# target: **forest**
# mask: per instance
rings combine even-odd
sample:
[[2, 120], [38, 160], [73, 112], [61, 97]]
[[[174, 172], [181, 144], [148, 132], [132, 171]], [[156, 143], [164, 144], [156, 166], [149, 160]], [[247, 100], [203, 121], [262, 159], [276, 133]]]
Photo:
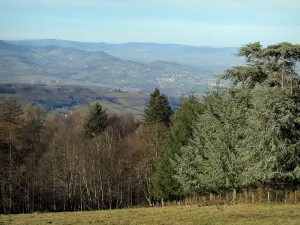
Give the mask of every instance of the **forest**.
[[300, 182], [300, 96], [299, 77], [295, 70], [300, 58], [300, 46], [285, 42], [264, 47], [258, 42], [243, 45], [238, 51], [237, 56], [246, 58], [246, 65], [233, 67], [225, 71], [219, 78], [232, 81], [229, 87], [217, 87], [199, 99], [193, 92], [182, 96], [179, 107], [173, 111], [166, 96], [158, 89], [154, 90], [144, 111], [143, 119], [137, 120], [132, 114], [109, 115], [101, 104], [91, 102], [88, 115], [82, 115], [79, 111], [62, 116], [54, 111], [48, 118], [40, 105], [29, 105], [22, 110], [20, 104], [12, 97], [8, 97], [0, 105], [0, 213], [30, 213], [38, 211], [71, 211], [113, 209], [146, 205], [152, 206], [158, 202], [162, 205], [164, 201], [180, 201], [191, 196], [232, 193], [235, 199], [236, 192], [245, 192], [260, 188], [271, 190], [297, 190]]

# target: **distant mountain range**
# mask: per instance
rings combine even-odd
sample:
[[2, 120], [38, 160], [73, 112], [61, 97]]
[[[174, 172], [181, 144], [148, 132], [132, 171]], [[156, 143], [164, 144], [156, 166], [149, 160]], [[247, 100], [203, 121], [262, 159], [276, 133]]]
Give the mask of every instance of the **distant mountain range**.
[[116, 57], [129, 60], [145, 62], [162, 61], [167, 61], [199, 67], [204, 70], [207, 70], [213, 73], [220, 73], [232, 65], [240, 65], [244, 63], [244, 59], [238, 58], [234, 55], [237, 51], [238, 47], [225, 47], [221, 48], [209, 47], [201, 47], [181, 45], [171, 44], [143, 43], [108, 44], [103, 42], [95, 43], [89, 43], [81, 42], [50, 39], [43, 39], [39, 40], [10, 41], [11, 44], [41, 46], [42, 47], [52, 45], [67, 48], [73, 48], [90, 51], [103, 51]]
[[[160, 60], [161, 59], [144, 61], [142, 55], [146, 52], [150, 55], [160, 54], [172, 55], [171, 52], [193, 52], [192, 48], [184, 46], [151, 44], [132, 43], [121, 45], [110, 45], [102, 43], [97, 44], [91, 43], [83, 43], [54, 40], [38, 40], [34, 41], [6, 42], [0, 40], [0, 82], [52, 84], [70, 84], [94, 86], [113, 90], [118, 89], [129, 91], [151, 91], [156, 87], [161, 87], [167, 94], [176, 95], [193, 90], [200, 92], [205, 91], [209, 85], [214, 83], [216, 78], [216, 73], [202, 68], [179, 63]], [[107, 53], [109, 48], [115, 51], [128, 56], [134, 56], [142, 60], [136, 61], [126, 59], [122, 59]], [[207, 48], [203, 48], [203, 55], [206, 50], [208, 56], [212, 52], [220, 50]], [[100, 46], [103, 50], [99, 50]]]

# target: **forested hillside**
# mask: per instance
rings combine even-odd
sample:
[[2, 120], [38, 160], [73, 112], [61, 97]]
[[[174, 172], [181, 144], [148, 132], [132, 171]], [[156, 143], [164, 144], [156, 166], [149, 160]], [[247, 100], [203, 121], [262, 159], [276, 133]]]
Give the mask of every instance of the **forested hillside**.
[[[8, 97], [0, 106], [0, 182], [1, 190], [0, 213], [18, 213], [40, 211], [70, 211], [121, 208], [145, 204], [152, 206], [158, 202], [163, 205], [165, 201], [180, 201], [192, 196], [215, 195], [222, 196], [232, 192], [232, 203], [237, 202], [237, 193], [249, 193], [258, 190], [267, 190], [269, 199], [269, 192], [273, 191], [286, 194], [282, 199], [286, 201], [288, 191], [297, 191], [300, 181], [300, 96], [299, 77], [295, 70], [296, 63], [300, 61], [300, 45], [294, 45], [286, 42], [264, 47], [257, 42], [240, 47], [237, 55], [245, 58], [247, 65], [237, 66], [225, 71], [219, 78], [228, 80], [232, 83], [229, 88], [217, 87], [199, 100], [193, 92], [182, 96], [179, 107], [173, 110], [166, 95], [157, 88], [153, 91], [145, 108], [143, 118], [139, 121], [130, 114], [110, 115], [100, 103], [90, 105], [88, 115], [84, 116], [75, 111], [65, 116], [54, 113], [47, 119], [41, 106], [27, 106], [23, 111], [17, 101], [12, 97]], [[276, 193], [276, 201], [282, 200]], [[296, 193], [293, 200], [298, 198]]]
[[[38, 105], [42, 106], [45, 111], [48, 114], [55, 110], [64, 113], [75, 110], [79, 108], [86, 108], [87, 103], [96, 101], [108, 108], [110, 112], [117, 113], [126, 113], [130, 112], [137, 116], [141, 115], [144, 107], [147, 103], [148, 95], [143, 93], [133, 92], [123, 92], [119, 90], [109, 90], [85, 86], [67, 85], [50, 85], [28, 84], [19, 84], [16, 83], [12, 84], [0, 84], [0, 103], [5, 97], [14, 96], [16, 100], [22, 105], [23, 109], [27, 104]], [[176, 103], [176, 98], [171, 98], [172, 103]]]

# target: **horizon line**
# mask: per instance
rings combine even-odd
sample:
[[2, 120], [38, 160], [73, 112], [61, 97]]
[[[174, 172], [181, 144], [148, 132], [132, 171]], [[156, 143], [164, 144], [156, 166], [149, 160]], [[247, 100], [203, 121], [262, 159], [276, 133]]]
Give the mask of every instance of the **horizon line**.
[[216, 47], [218, 46], [197, 45], [181, 44], [176, 43], [150, 42], [128, 41], [130, 42], [115, 42], [95, 41], [84, 41], [72, 40], [53, 38], [31, 38], [29, 39], [0, 39], [1, 40], [7, 42], [11, 42], [30, 41], [40, 41], [44, 40], [51, 41], [51, 40], [58, 41], [73, 42], [78, 43], [97, 44], [119, 45], [126, 44], [147, 44], [166, 45], [173, 45], [189, 47], [195, 47], [202, 48], [200, 47], [213, 48], [240, 48], [236, 46], [223, 46]]

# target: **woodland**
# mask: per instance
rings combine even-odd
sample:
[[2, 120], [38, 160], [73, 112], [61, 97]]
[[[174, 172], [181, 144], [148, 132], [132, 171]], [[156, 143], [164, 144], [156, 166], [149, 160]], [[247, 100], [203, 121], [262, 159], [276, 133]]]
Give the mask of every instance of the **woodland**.
[[71, 211], [115, 209], [146, 205], [151, 206], [169, 201], [179, 202], [192, 196], [233, 194], [232, 201], [236, 201], [236, 192], [246, 192], [257, 189], [297, 191], [300, 183], [300, 96], [299, 77], [295, 70], [300, 58], [300, 46], [285, 42], [264, 47], [258, 42], [243, 45], [238, 51], [237, 56], [246, 58], [246, 65], [233, 67], [225, 71], [219, 78], [232, 81], [228, 87], [217, 87], [200, 98], [193, 93], [182, 96], [178, 108], [172, 109], [165, 94], [156, 88], [151, 94], [142, 119], [138, 120], [131, 114], [110, 115], [102, 105], [96, 102], [89, 105], [89, 113], [85, 115], [75, 111], [63, 116], [55, 112], [48, 116], [40, 105], [29, 105], [22, 110], [20, 105], [14, 97], [8, 97], [0, 105], [0, 213], [30, 213], [38, 211]]

